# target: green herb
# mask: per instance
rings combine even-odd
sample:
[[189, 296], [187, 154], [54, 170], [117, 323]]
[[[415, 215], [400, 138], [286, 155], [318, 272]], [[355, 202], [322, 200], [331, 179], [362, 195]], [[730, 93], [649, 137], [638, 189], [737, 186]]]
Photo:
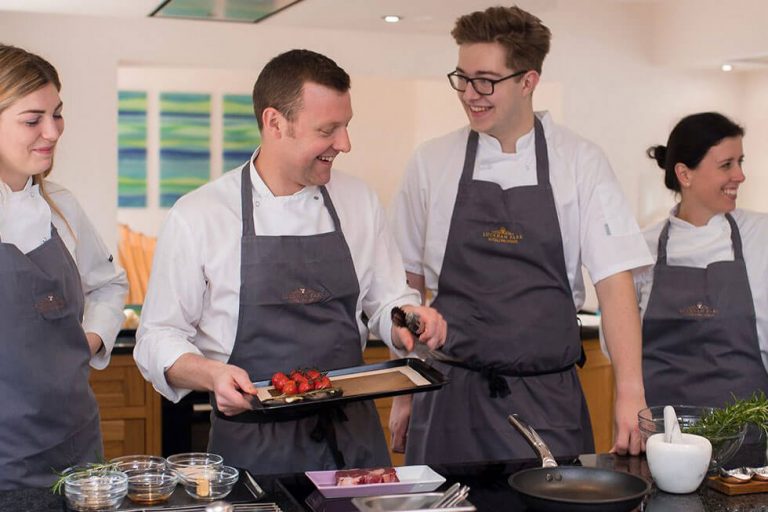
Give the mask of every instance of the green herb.
[[116, 471], [118, 466], [116, 463], [90, 463], [86, 465], [68, 468], [60, 472], [56, 471], [57, 478], [51, 487], [51, 491], [56, 494], [62, 494], [64, 489], [65, 479], [73, 475], [82, 476], [96, 476], [103, 475], [111, 471]]
[[734, 396], [733, 403], [723, 408], [717, 408], [706, 414], [695, 424], [685, 429], [687, 433], [697, 434], [706, 437], [711, 440], [738, 434], [746, 424], [751, 423], [757, 425], [768, 435], [768, 397], [761, 391], [753, 394], [751, 398], [738, 400]]

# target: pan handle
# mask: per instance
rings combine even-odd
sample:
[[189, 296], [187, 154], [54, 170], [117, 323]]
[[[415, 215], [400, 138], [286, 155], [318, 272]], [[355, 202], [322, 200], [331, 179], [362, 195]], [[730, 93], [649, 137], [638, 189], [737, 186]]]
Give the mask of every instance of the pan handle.
[[542, 467], [557, 467], [558, 465], [554, 457], [546, 444], [536, 431], [516, 414], [510, 414], [508, 418], [509, 423], [517, 429], [526, 439], [535, 451], [537, 451], [542, 462]]

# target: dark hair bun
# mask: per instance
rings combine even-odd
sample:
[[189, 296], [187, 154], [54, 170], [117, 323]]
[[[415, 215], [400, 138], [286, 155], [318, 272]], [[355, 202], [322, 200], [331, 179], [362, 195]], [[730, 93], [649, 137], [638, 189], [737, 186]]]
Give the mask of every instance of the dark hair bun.
[[647, 153], [648, 157], [654, 159], [657, 163], [657, 164], [661, 169], [665, 169], [665, 165], [667, 153], [667, 147], [662, 145], [652, 146], [653, 147], [648, 148]]

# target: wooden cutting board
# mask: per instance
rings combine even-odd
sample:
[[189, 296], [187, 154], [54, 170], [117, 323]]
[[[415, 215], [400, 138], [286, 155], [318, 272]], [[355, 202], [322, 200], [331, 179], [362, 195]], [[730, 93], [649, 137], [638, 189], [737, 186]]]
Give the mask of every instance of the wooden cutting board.
[[751, 481], [744, 483], [731, 483], [723, 481], [719, 476], [707, 477], [707, 485], [716, 490], [727, 495], [741, 495], [746, 494], [768, 492], [768, 481], [751, 480]]

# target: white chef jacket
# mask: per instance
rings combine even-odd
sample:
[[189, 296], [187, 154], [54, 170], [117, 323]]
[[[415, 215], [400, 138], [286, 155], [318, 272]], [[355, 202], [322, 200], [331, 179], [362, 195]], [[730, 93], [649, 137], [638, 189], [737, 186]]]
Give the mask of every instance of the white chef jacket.
[[[240, 282], [242, 220], [241, 209], [241, 168], [237, 168], [180, 199], [170, 211], [159, 236], [148, 290], [142, 312], [134, 356], [143, 375], [154, 384], [156, 390], [172, 401], [179, 401], [189, 390], [171, 387], [163, 373], [184, 353], [194, 353], [220, 361], [227, 361], [233, 349], [237, 330]], [[363, 311], [369, 316], [369, 328], [391, 346], [391, 308], [406, 304], [419, 304], [419, 293], [407, 286], [401, 258], [394, 241], [386, 226], [386, 217], [374, 192], [360, 180], [335, 170], [327, 188], [339, 217], [342, 231], [350, 250], [360, 288], [355, 315], [360, 333], [361, 351], [365, 346], [368, 332], [360, 318]], [[333, 221], [323, 201], [319, 187], [309, 186], [290, 196], [274, 196], [253, 167], [256, 152], [251, 160], [250, 170], [253, 187], [253, 212], [256, 235], [273, 236], [284, 235], [303, 236], [334, 231]]]
[[[635, 219], [605, 156], [597, 146], [568, 130], [553, 123], [548, 113], [536, 113], [542, 123], [547, 143], [552, 187], [563, 244], [566, 268], [576, 310], [584, 304], [585, 294], [581, 265], [586, 267], [594, 283], [619, 272], [651, 264], [652, 260]], [[391, 207], [392, 225], [403, 257], [406, 270], [425, 277], [425, 284], [432, 297], [436, 295], [453, 211], [464, 160], [469, 126], [420, 145], [409, 162], [403, 184]], [[532, 130], [518, 140], [515, 153], [504, 153], [498, 140], [486, 134], [480, 134], [473, 179], [497, 183], [504, 189], [537, 184], [534, 137]]]
[[90, 365], [96, 369], [103, 369], [108, 365], [115, 340], [124, 320], [123, 310], [128, 284], [124, 271], [114, 263], [112, 256], [72, 193], [56, 183], [45, 180], [45, 190], [64, 216], [66, 222], [52, 210], [30, 178], [23, 190], [14, 193], [4, 183], [0, 182], [0, 237], [3, 243], [15, 244], [25, 255], [51, 238], [51, 222], [56, 228], [59, 235], [75, 261], [79, 272], [85, 297], [84, 316], [82, 324], [84, 331], [99, 334], [105, 347], [90, 359]]
[[[667, 264], [673, 266], [685, 266], [703, 268], [716, 261], [734, 261], [734, 255], [731, 240], [731, 231], [729, 223], [723, 214], [713, 216], [706, 225], [697, 227], [675, 216], [678, 207], [676, 205], [669, 214], [670, 226], [667, 250]], [[737, 209], [730, 213], [737, 224], [742, 239], [743, 253], [756, 315], [756, 324], [759, 344], [764, 365], [768, 371], [768, 259], [765, 254], [768, 243], [768, 214], [754, 212]], [[635, 284], [643, 318], [645, 314], [653, 284], [653, 266], [635, 274]], [[650, 252], [656, 257], [659, 237], [666, 220], [643, 230]]]

